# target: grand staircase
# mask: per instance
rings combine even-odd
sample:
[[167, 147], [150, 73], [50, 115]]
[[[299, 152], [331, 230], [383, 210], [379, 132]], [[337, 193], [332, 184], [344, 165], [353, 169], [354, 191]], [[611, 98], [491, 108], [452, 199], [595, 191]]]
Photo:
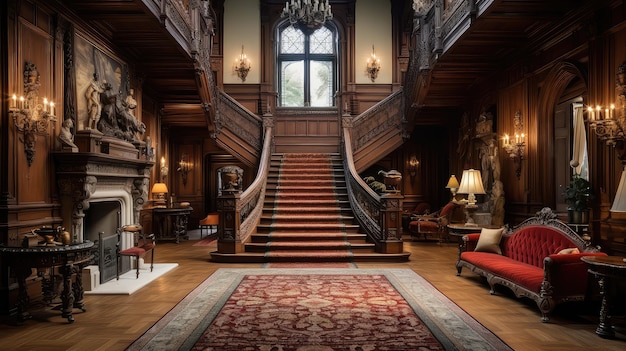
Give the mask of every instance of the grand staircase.
[[308, 153], [285, 153], [272, 155], [262, 217], [250, 242], [245, 244], [245, 253], [234, 254], [228, 261], [233, 262], [344, 262], [381, 260], [388, 261], [407, 260], [407, 254], [380, 254], [375, 252], [375, 245], [366, 240], [366, 234], [362, 233], [353, 215], [348, 197], [340, 154]]

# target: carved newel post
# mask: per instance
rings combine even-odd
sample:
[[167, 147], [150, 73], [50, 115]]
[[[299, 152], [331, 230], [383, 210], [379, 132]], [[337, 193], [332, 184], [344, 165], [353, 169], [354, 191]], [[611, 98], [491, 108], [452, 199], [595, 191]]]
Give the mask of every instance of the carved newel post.
[[404, 196], [397, 192], [387, 193], [380, 197], [381, 205], [381, 223], [383, 239], [382, 240], [382, 246], [379, 250], [383, 253], [395, 254], [396, 253], [403, 253], [402, 228], [402, 216], [403, 200]]
[[240, 188], [234, 185], [231, 180], [233, 178], [231, 173], [224, 173], [222, 180], [222, 185], [221, 194], [217, 199], [217, 210], [219, 215], [218, 240], [217, 250], [219, 253], [232, 254], [242, 251], [242, 244], [239, 231], [240, 225], [240, 214], [241, 210], [240, 202], [241, 192]]

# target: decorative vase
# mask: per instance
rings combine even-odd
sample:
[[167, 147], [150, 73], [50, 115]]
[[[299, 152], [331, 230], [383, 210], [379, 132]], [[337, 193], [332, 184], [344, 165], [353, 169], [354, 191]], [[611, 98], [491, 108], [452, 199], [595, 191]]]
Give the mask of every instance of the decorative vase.
[[589, 210], [581, 210], [583, 211], [568, 209], [568, 223], [575, 224], [585, 224], [589, 222]]
[[223, 189], [233, 190], [234, 189], [238, 186], [238, 174], [233, 172], [224, 172], [226, 173], [222, 173], [222, 183]]
[[71, 236], [69, 232], [67, 231], [62, 231], [60, 235], [60, 240], [63, 245], [70, 245], [71, 243]]

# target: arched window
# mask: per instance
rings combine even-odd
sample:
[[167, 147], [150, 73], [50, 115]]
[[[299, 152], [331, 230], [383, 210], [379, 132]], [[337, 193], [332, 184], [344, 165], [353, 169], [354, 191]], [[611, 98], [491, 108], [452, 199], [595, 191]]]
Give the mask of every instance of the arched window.
[[334, 106], [334, 96], [337, 84], [336, 80], [337, 64], [337, 31], [327, 24], [314, 31], [307, 33], [298, 28], [287, 24], [278, 29], [278, 49], [277, 58], [278, 88], [280, 99], [280, 106], [297, 107], [307, 106], [320, 107]]

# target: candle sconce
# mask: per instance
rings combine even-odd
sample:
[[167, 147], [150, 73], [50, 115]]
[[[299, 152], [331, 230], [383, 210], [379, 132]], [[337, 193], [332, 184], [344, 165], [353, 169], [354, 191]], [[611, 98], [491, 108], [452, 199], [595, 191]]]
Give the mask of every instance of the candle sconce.
[[190, 171], [191, 171], [192, 167], [192, 163], [188, 161], [188, 156], [185, 152], [181, 155], [181, 159], [179, 162], [179, 166], [177, 170], [177, 171], [181, 173], [182, 180], [183, 182], [183, 186], [186, 186], [187, 182], [187, 176]]
[[242, 45], [241, 55], [235, 60], [235, 64], [234, 69], [237, 75], [242, 82], [245, 82], [247, 76], [251, 68], [250, 62], [247, 57], [247, 56], [244, 52], [244, 46]]
[[606, 106], [595, 105], [595, 107], [587, 106], [587, 121], [600, 140], [605, 141], [608, 146], [615, 146], [619, 143], [623, 143], [626, 136], [625, 127], [626, 129], [626, 61], [618, 67], [616, 75], [616, 89], [618, 100], [617, 104], [611, 103]]
[[416, 158], [416, 156], [412, 155], [409, 161], [409, 168], [408, 166], [409, 173], [411, 177], [415, 177], [417, 171], [418, 165], [419, 167], [419, 162]]
[[380, 60], [375, 54], [374, 45], [372, 45], [372, 53], [370, 57], [367, 61], [366, 70], [368, 75], [372, 82], [374, 82], [377, 77], [380, 70], [381, 69]]
[[37, 134], [43, 134], [48, 135], [49, 122], [56, 120], [54, 113], [55, 104], [44, 97], [40, 103], [39, 99], [40, 75], [34, 63], [26, 62], [23, 74], [24, 76], [24, 96], [19, 97], [14, 93], [10, 101], [9, 112], [17, 129], [23, 135], [19, 140], [23, 143], [28, 165], [31, 166], [34, 160]]
[[517, 178], [520, 179], [521, 173], [521, 166], [522, 162], [525, 158], [525, 152], [524, 154], [525, 144], [525, 134], [521, 131], [523, 131], [523, 124], [520, 111], [516, 111], [514, 118], [514, 129], [515, 131], [513, 139], [507, 134], [504, 135], [503, 140], [503, 147], [504, 149], [517, 166], [516, 173]]

